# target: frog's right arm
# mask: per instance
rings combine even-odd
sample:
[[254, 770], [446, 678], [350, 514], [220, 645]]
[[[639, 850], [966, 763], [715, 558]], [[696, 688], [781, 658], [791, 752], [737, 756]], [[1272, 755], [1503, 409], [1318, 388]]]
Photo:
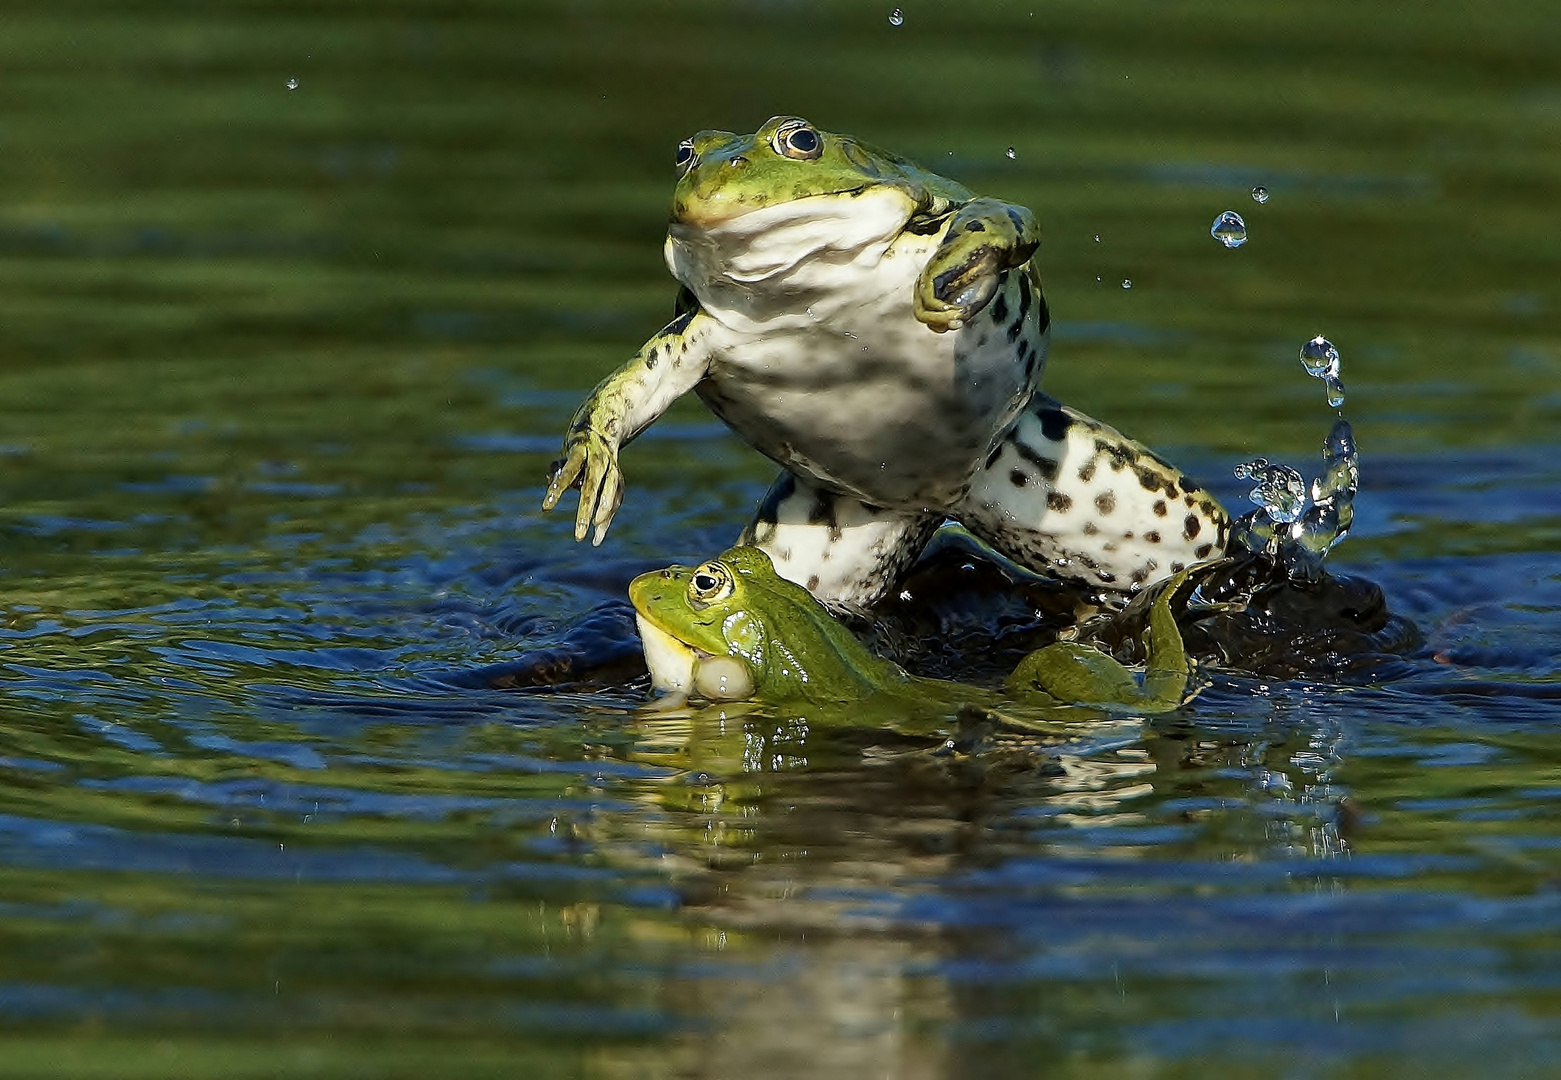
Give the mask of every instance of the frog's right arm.
[[601, 382], [575, 413], [565, 437], [559, 458], [550, 468], [548, 488], [542, 503], [544, 511], [553, 510], [566, 490], [576, 486], [581, 489], [573, 536], [579, 542], [594, 525], [593, 544], [600, 545], [622, 498], [623, 478], [618, 463], [618, 450], [642, 432], [678, 398], [699, 383], [708, 370], [709, 354], [700, 344], [708, 327], [708, 317], [698, 310], [684, 312], [643, 345], [632, 359]]

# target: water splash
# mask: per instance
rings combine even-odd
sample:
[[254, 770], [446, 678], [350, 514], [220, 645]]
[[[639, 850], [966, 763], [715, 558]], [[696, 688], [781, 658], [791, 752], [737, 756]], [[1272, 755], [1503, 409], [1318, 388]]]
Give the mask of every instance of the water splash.
[[1324, 380], [1327, 392], [1329, 407], [1340, 408], [1345, 402], [1345, 389], [1339, 377], [1340, 357], [1338, 350], [1330, 341], [1320, 334], [1302, 345], [1299, 357], [1303, 367], [1309, 375]]
[[1251, 191], [1251, 196], [1254, 201], [1260, 204], [1266, 203], [1269, 198], [1269, 192], [1264, 186], [1255, 186]]
[[1214, 221], [1210, 230], [1212, 236], [1227, 248], [1232, 249], [1242, 246], [1248, 239], [1245, 223], [1241, 216], [1233, 210], [1228, 210], [1221, 213]]
[[[1235, 466], [1235, 477], [1254, 480], [1249, 496], [1257, 507], [1233, 524], [1232, 546], [1277, 557], [1294, 580], [1315, 580], [1322, 576], [1324, 556], [1347, 535], [1353, 522], [1353, 499], [1359, 488], [1358, 450], [1350, 423], [1340, 415], [1322, 445], [1322, 471], [1306, 486], [1299, 471], [1261, 458]], [[1329, 389], [1329, 405], [1336, 408], [1343, 403], [1343, 386], [1339, 381], [1340, 355], [1331, 342], [1319, 335], [1302, 347], [1300, 360], [1309, 375], [1324, 379]]]
[[888, 17], [889, 25], [897, 27], [903, 25], [904, 16], [901, 8], [894, 8]]
[[1254, 461], [1237, 465], [1233, 472], [1237, 478], [1254, 480], [1254, 485], [1247, 497], [1265, 511], [1270, 519], [1277, 523], [1291, 523], [1301, 516], [1307, 501], [1307, 487], [1300, 473], [1287, 465], [1270, 463], [1265, 459], [1259, 458]]

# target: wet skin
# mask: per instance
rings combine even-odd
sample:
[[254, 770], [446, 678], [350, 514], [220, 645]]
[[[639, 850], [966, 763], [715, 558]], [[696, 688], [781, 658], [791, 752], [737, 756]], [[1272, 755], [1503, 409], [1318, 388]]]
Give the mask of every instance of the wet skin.
[[[999, 696], [961, 684], [912, 676], [896, 665], [872, 654], [805, 589], [777, 575], [766, 553], [752, 547], [735, 547], [696, 568], [676, 566], [638, 576], [629, 587], [655, 688], [714, 701], [752, 699], [778, 703], [843, 703], [869, 699], [901, 701], [916, 711], [993, 705]], [[1006, 681], [1007, 697], [1041, 708], [1086, 706], [1110, 712], [1156, 713], [1172, 710], [1187, 701], [1191, 669], [1171, 610], [1172, 596], [1189, 571], [1183, 571], [1164, 589], [1151, 612], [1144, 638], [1147, 661], [1143, 682], [1110, 656], [1088, 645], [1060, 641], [1028, 654]]]

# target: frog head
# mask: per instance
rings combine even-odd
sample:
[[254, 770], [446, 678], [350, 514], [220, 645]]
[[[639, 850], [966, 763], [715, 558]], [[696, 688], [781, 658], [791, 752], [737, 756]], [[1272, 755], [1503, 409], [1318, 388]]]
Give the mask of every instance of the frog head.
[[968, 190], [903, 158], [873, 148], [848, 135], [829, 133], [796, 116], [774, 117], [751, 135], [705, 130], [680, 143], [675, 161], [680, 177], [674, 192], [666, 256], [673, 274], [698, 293], [701, 283], [719, 276], [757, 281], [814, 253], [852, 251], [896, 237], [915, 219], [940, 216], [952, 205], [972, 198]]
[[659, 690], [719, 700], [758, 698], [771, 701], [837, 701], [857, 699], [907, 677], [896, 667], [873, 656], [802, 587], [778, 576], [766, 554], [755, 547], [736, 547], [694, 568], [675, 566], [636, 577], [629, 588], [654, 686]]

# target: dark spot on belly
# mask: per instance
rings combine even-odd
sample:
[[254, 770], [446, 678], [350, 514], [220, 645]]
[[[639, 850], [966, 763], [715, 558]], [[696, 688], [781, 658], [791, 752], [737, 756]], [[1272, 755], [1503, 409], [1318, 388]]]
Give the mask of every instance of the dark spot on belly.
[[1141, 585], [1148, 579], [1148, 570], [1142, 569], [1135, 570], [1131, 577], [1132, 583]]
[[1096, 467], [1096, 459], [1091, 459], [1082, 466], [1078, 471], [1078, 478], [1083, 482], [1087, 483], [1091, 481], [1095, 473]]
[[1184, 475], [1178, 478], [1177, 482], [1182, 491], [1187, 494], [1191, 494], [1202, 490], [1201, 486]]
[[[1081, 531], [1086, 535], [1092, 536], [1098, 534], [1099, 530], [1098, 526], [1092, 521], [1086, 521], [1083, 525]], [[1107, 545], [1107, 550], [1114, 550], [1113, 546]]]
[[1153, 512], [1158, 516], [1166, 516], [1168, 511], [1166, 502], [1162, 499], [1156, 500], [1153, 506]]
[[999, 323], [1005, 322], [1008, 316], [1008, 308], [1005, 294], [1000, 290], [993, 303], [992, 312], [992, 316], [995, 321]]
[[1038, 411], [1036, 415], [1041, 424], [1043, 436], [1052, 442], [1060, 442], [1064, 440], [1072, 421], [1066, 412], [1057, 408], [1045, 408]]
[[1013, 469], [1010, 473], [1010, 480], [1013, 485], [1017, 487], [1022, 487], [1027, 486], [1029, 479], [1029, 475], [1019, 469]]
[[1019, 277], [1019, 306], [1018, 319], [1022, 322], [1027, 316], [1033, 300], [1032, 291], [1027, 273], [1020, 272]]
[[1147, 469], [1137, 469], [1135, 472], [1141, 486], [1148, 491], [1155, 491], [1159, 489], [1161, 481], [1159, 476]]
[[1108, 571], [1098, 570], [1096, 573], [1097, 579], [1103, 583], [1114, 583], [1116, 579], [1116, 575]]
[[647, 354], [645, 358], [645, 367], [652, 370], [657, 366], [658, 360], [658, 348], [652, 347]]
[[1024, 460], [1030, 464], [1045, 478], [1049, 481], [1055, 480], [1059, 470], [1059, 461], [1043, 456], [1016, 437], [1011, 440], [1016, 451]]
[[1172, 574], [1178, 573], [1185, 569], [1185, 564], [1179, 561], [1173, 561], [1169, 568]]
[[809, 575], [805, 587], [811, 592], [817, 591], [820, 581], [819, 575]]
[[1098, 511], [1103, 515], [1108, 515], [1114, 512], [1116, 505], [1116, 500], [1113, 492], [1108, 491], [1100, 494], [1094, 500]]
[[1072, 497], [1059, 492], [1053, 491], [1047, 494], [1047, 505], [1050, 510], [1061, 513], [1070, 510], [1073, 504]]
[[1201, 527], [1201, 521], [1196, 515], [1188, 514], [1184, 521], [1184, 539], [1191, 540], [1199, 534]]
[[1037, 325], [1038, 331], [1044, 333], [1049, 327], [1050, 320], [1049, 315], [1049, 308], [1045, 301], [1044, 297], [1037, 294]]
[[1158, 545], [1161, 541], [1161, 536], [1158, 531], [1152, 530], [1144, 533], [1144, 538], [1147, 542]]
[[784, 473], [771, 487], [756, 512], [757, 521], [771, 525], [777, 524], [779, 505], [789, 499], [795, 493], [796, 481], [792, 474]]
[[1208, 543], [1199, 546], [1195, 551], [1195, 556], [1201, 560], [1207, 558], [1211, 553], [1213, 549], [1213, 545]]

